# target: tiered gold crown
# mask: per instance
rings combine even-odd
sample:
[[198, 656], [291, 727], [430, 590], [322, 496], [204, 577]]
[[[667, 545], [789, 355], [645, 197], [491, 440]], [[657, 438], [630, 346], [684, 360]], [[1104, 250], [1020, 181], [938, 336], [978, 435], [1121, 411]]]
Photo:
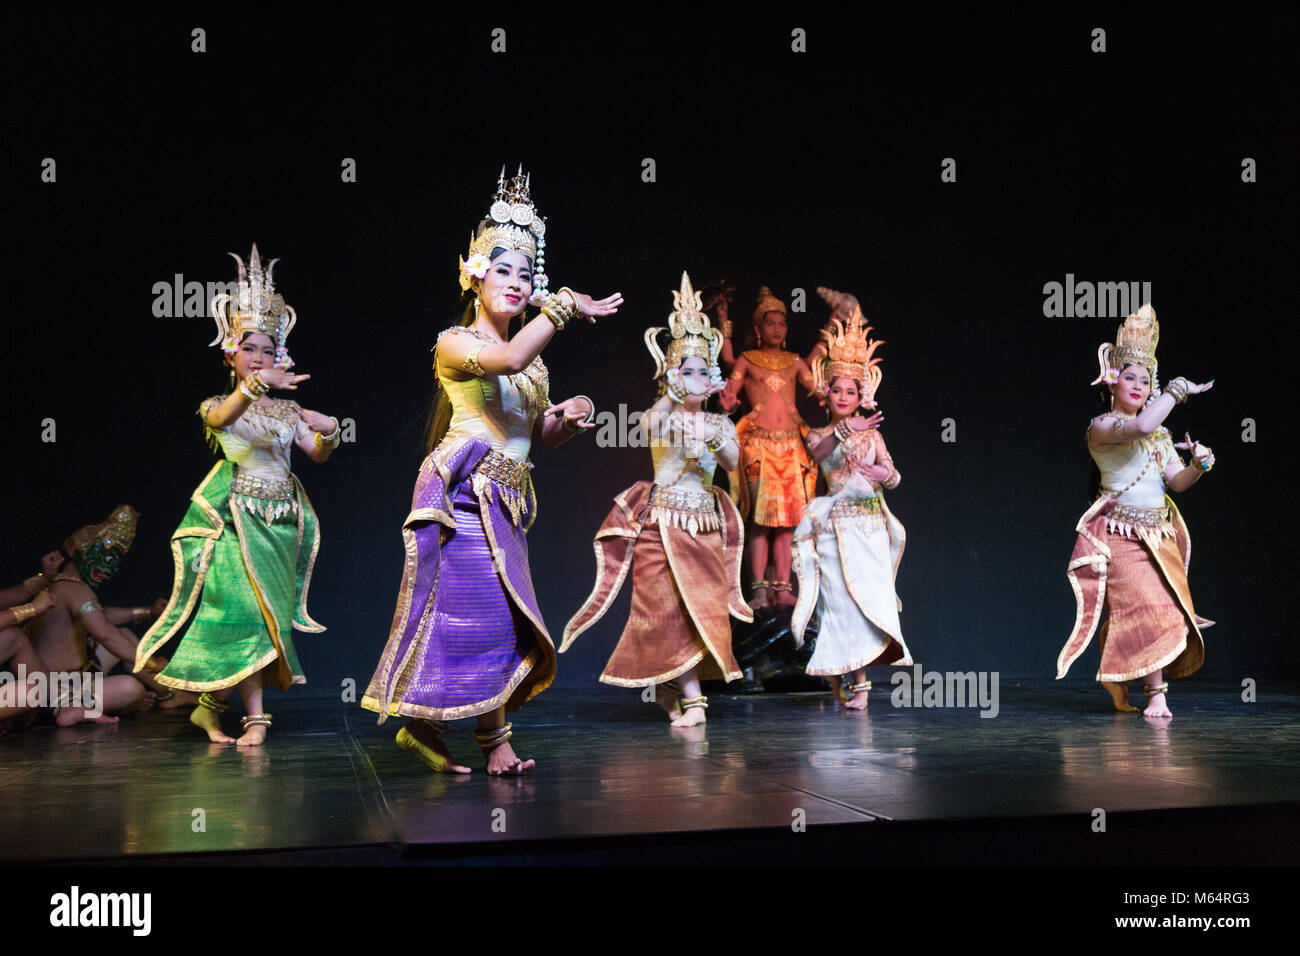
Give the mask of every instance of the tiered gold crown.
[[[661, 378], [670, 369], [677, 368], [687, 357], [700, 357], [709, 367], [716, 366], [723, 339], [720, 331], [711, 326], [707, 314], [703, 311], [701, 294], [692, 288], [688, 274], [683, 270], [680, 289], [673, 292], [674, 309], [668, 318], [668, 327], [649, 327], [645, 333], [646, 345], [656, 363], [655, 379]], [[666, 352], [659, 344], [658, 336], [666, 331], [671, 335]]]
[[233, 297], [224, 293], [214, 296], [210, 304], [211, 312], [218, 329], [217, 337], [208, 345], [222, 345], [226, 352], [234, 351], [245, 334], [260, 333], [271, 337], [279, 351], [285, 349], [288, 334], [297, 323], [296, 312], [274, 288], [273, 269], [278, 259], [273, 259], [263, 267], [257, 248], [254, 242], [247, 266], [235, 252], [228, 253], [237, 262], [237, 295]]
[[1159, 327], [1153, 307], [1149, 303], [1144, 305], [1134, 314], [1130, 314], [1119, 328], [1114, 343], [1103, 343], [1098, 349], [1099, 375], [1091, 384], [1095, 385], [1106, 382], [1109, 370], [1119, 371], [1126, 365], [1140, 366], [1149, 370], [1154, 380], [1157, 370], [1156, 350], [1159, 338]]
[[477, 236], [471, 235], [468, 255], [480, 254], [490, 259], [493, 248], [501, 248], [522, 253], [535, 263], [537, 258], [538, 242], [545, 234], [545, 220], [537, 213], [530, 196], [530, 174], [525, 174], [520, 166], [516, 175], [507, 182], [503, 165], [486, 221], [487, 225]]
[[882, 380], [881, 359], [874, 356], [875, 350], [885, 342], [868, 337], [871, 330], [858, 306], [854, 303], [846, 321], [835, 316], [820, 333], [826, 344], [827, 352], [813, 364], [814, 392], [823, 399], [828, 394], [830, 386], [837, 377], [847, 376], [859, 383], [861, 392], [859, 405], [864, 408], [875, 407], [874, 396]]

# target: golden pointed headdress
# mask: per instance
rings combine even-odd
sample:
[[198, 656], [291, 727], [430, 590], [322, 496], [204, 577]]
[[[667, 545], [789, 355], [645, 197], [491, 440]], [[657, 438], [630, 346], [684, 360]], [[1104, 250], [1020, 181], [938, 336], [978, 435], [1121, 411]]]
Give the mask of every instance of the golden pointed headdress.
[[124, 504], [119, 506], [103, 521], [97, 524], [83, 526], [66, 539], [63, 546], [63, 553], [71, 560], [87, 583], [92, 585], [104, 583], [116, 573], [122, 556], [129, 550], [134, 540], [136, 523], [139, 516], [133, 507]]
[[287, 354], [287, 337], [297, 323], [296, 312], [274, 288], [273, 269], [279, 258], [273, 259], [263, 267], [255, 242], [247, 264], [235, 253], [227, 253], [237, 261], [237, 296], [222, 293], [215, 296], [209, 305], [219, 333], [209, 345], [220, 345], [227, 354], [237, 351], [240, 342], [246, 334], [255, 333], [265, 334], [274, 341], [276, 348], [275, 366], [288, 369], [293, 364]]
[[885, 341], [871, 339], [868, 334], [871, 330], [858, 306], [854, 303], [846, 321], [834, 316], [820, 334], [826, 344], [827, 352], [813, 363], [814, 391], [823, 401], [836, 377], [847, 376], [858, 382], [861, 391], [859, 405], [864, 408], [875, 407], [874, 396], [884, 376], [880, 367], [881, 358], [874, 357], [875, 350]]
[[1119, 371], [1126, 365], [1146, 367], [1152, 376], [1154, 390], [1157, 369], [1156, 350], [1159, 337], [1159, 327], [1153, 307], [1149, 303], [1144, 305], [1134, 314], [1129, 314], [1117, 331], [1115, 343], [1103, 343], [1098, 349], [1099, 375], [1091, 384], [1096, 385], [1107, 381], [1110, 370]]
[[756, 307], [753, 314], [753, 323], [758, 324], [767, 312], [775, 311], [784, 315], [788, 314], [784, 302], [775, 296], [767, 286], [761, 286], [758, 293]]
[[480, 263], [491, 259], [492, 250], [499, 248], [521, 253], [533, 263], [533, 299], [541, 299], [548, 295], [547, 278], [544, 272], [546, 222], [532, 203], [530, 174], [524, 172], [521, 164], [514, 177], [507, 181], [503, 165], [499, 175], [497, 189], [493, 197], [487, 216], [480, 224], [477, 233], [471, 233], [467, 254], [460, 262], [460, 282], [462, 290], [470, 288], [470, 277], [481, 278], [486, 269]]
[[[688, 274], [683, 270], [680, 289], [673, 292], [674, 309], [668, 318], [668, 327], [649, 327], [645, 333], [646, 345], [656, 363], [655, 378], [663, 377], [668, 370], [677, 368], [685, 358], [694, 356], [703, 359], [709, 367], [716, 366], [723, 339], [719, 330], [711, 327], [709, 319], [702, 307], [701, 293], [692, 288]], [[659, 345], [658, 336], [664, 332], [670, 333], [670, 340], [666, 351]]]

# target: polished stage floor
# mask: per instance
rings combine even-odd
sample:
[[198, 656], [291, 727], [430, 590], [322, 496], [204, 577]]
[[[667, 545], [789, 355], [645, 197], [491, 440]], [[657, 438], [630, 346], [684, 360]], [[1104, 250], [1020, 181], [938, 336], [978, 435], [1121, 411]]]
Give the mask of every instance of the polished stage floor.
[[533, 773], [518, 779], [487, 778], [464, 720], [447, 737], [453, 752], [476, 769], [468, 778], [434, 774], [392, 742], [401, 721], [376, 726], [373, 715], [354, 705], [293, 692], [267, 701], [277, 720], [267, 747], [210, 746], [181, 714], [146, 715], [106, 727], [38, 728], [0, 739], [0, 862], [278, 863], [385, 865], [395, 863], [1027, 863], [1300, 864], [1300, 686], [1270, 689], [1244, 704], [1238, 685], [1198, 679], [1174, 685], [1175, 719], [1162, 726], [1111, 711], [1105, 693], [1089, 681], [1005, 681], [996, 718], [972, 708], [894, 708], [886, 678], [877, 680], [867, 715], [848, 714], [825, 693], [743, 696], [712, 694], [707, 727], [675, 730], [633, 690], [549, 691], [514, 716], [517, 751], [539, 762]]

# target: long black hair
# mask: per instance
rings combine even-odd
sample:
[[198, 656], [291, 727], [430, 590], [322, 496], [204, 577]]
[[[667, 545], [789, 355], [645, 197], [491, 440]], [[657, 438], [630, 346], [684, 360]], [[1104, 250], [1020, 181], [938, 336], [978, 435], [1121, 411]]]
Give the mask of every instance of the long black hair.
[[[452, 414], [451, 403], [446, 391], [437, 379], [437, 363], [435, 358], [434, 368], [435, 374], [435, 396], [428, 409], [424, 434], [425, 455], [432, 452], [442, 440], [448, 431]], [[462, 313], [455, 325], [461, 327], [469, 327], [474, 323], [477, 313], [475, 302], [477, 294], [472, 288], [462, 293]]]

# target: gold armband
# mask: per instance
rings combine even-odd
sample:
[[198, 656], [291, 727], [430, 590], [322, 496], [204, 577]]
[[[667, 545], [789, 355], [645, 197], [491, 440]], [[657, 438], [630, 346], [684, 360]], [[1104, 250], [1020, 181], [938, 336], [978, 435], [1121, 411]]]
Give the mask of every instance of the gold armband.
[[478, 361], [478, 355], [483, 346], [481, 344], [476, 346], [468, 352], [461, 365], [462, 369], [471, 374], [477, 377], [481, 377], [485, 375], [485, 371]]
[[103, 610], [102, 605], [96, 600], [93, 599], [84, 603], [74, 612], [73, 617], [78, 620], [87, 614]]

